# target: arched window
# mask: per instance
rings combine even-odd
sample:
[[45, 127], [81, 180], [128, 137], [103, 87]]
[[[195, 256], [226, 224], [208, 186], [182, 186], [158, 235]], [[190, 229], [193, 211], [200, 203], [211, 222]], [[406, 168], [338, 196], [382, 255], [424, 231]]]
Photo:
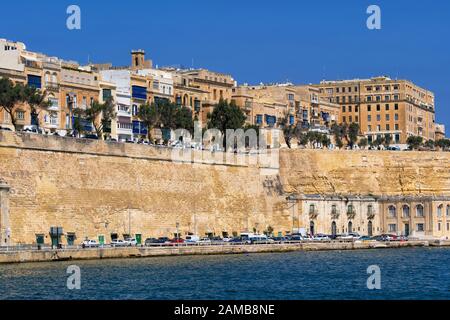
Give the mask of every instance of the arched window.
[[314, 214], [316, 212], [316, 208], [314, 204], [311, 204], [309, 208], [309, 212], [310, 214]]
[[408, 205], [404, 205], [403, 208], [403, 217], [405, 218], [409, 218], [410, 216], [410, 207]]
[[331, 229], [331, 233], [333, 237], [337, 235], [337, 225], [335, 221], [333, 221], [332, 224]]
[[424, 209], [423, 205], [417, 205], [416, 208], [416, 216], [419, 217], [424, 217]]
[[450, 205], [447, 205], [446, 214], [447, 217], [450, 217]]
[[437, 211], [437, 215], [438, 217], [442, 217], [443, 215], [443, 210], [444, 208], [442, 203], [439, 207], [438, 205]]
[[396, 216], [396, 207], [392, 205], [390, 206], [389, 206], [388, 210], [388, 214], [390, 218], [395, 218]]
[[372, 205], [368, 205], [368, 215], [370, 216], [374, 214], [373, 207]]

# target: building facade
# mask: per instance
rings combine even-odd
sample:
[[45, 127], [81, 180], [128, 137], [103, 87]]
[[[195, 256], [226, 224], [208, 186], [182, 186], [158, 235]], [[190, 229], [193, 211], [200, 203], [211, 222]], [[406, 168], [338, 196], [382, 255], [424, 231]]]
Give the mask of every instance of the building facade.
[[435, 105], [433, 93], [414, 84], [407, 80], [393, 80], [387, 77], [376, 77], [369, 79], [361, 79], [337, 81], [323, 81], [317, 86], [320, 90], [320, 96], [330, 102], [336, 103], [341, 106], [339, 123], [359, 123], [362, 133], [367, 137], [370, 143], [387, 135], [391, 136], [393, 145], [405, 145], [409, 136], [420, 136], [427, 140], [435, 140]]
[[361, 235], [372, 236], [383, 234], [390, 234], [413, 237], [421, 239], [426, 238], [450, 238], [450, 197], [441, 197], [421, 196], [413, 197], [393, 196], [389, 197], [357, 196], [315, 195], [303, 195], [291, 197], [292, 218], [294, 231], [304, 229], [310, 234], [320, 234], [335, 235], [353, 233], [357, 233]]

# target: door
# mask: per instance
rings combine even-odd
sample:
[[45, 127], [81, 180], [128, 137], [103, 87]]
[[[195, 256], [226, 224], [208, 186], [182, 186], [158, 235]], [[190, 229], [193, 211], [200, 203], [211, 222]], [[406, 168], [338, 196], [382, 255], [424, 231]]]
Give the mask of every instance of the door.
[[348, 223], [348, 233], [353, 233], [353, 225], [351, 221]]
[[407, 238], [410, 234], [410, 226], [409, 224], [405, 224], [404, 236], [405, 235]]
[[331, 231], [332, 231], [331, 233], [334, 238], [337, 234], [337, 226], [335, 221], [333, 221], [332, 224]]
[[99, 239], [99, 243], [100, 245], [104, 245], [105, 243], [105, 237], [102, 235], [100, 235], [98, 239]]
[[315, 234], [315, 224], [312, 220], [310, 223], [310, 235], [314, 236]]
[[136, 239], [137, 245], [141, 245], [142, 243], [142, 236], [143, 235], [139, 234], [134, 235], [136, 236]]
[[372, 221], [369, 221], [368, 226], [368, 236], [371, 237], [373, 236], [373, 225]]

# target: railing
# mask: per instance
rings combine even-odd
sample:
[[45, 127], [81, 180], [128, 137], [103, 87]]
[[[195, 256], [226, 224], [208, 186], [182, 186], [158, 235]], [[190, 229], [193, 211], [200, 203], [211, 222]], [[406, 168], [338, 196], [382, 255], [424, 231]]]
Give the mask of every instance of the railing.
[[313, 209], [315, 210], [309, 210], [309, 215], [310, 219], [316, 219], [318, 217], [319, 213], [317, 209]]
[[340, 211], [336, 210], [332, 210], [334, 211], [331, 211], [331, 215], [332, 219], [339, 219], [340, 215]]
[[347, 215], [349, 219], [354, 219], [356, 215], [356, 213], [355, 209], [351, 209], [347, 210]]

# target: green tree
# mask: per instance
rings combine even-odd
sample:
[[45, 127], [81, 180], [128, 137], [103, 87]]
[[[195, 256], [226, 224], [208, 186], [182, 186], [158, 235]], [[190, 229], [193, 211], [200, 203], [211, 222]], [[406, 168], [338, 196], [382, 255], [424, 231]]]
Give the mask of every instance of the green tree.
[[407, 143], [408, 145], [410, 150], [415, 150], [419, 148], [423, 143], [423, 137], [417, 136], [410, 136], [409, 138], [408, 136]]
[[51, 103], [47, 97], [45, 92], [42, 92], [34, 87], [26, 86], [21, 90], [22, 97], [22, 101], [27, 103], [30, 107], [31, 116], [35, 117], [37, 127], [41, 126], [40, 125], [39, 120], [39, 116], [42, 111], [46, 110], [50, 107]]
[[436, 146], [440, 148], [441, 150], [446, 151], [444, 150], [449, 150], [450, 148], [450, 139], [441, 139], [437, 141], [436, 142]]
[[192, 134], [194, 130], [194, 124], [192, 112], [189, 108], [183, 107], [178, 107], [174, 105], [173, 106], [175, 109], [175, 114], [174, 119], [175, 129], [185, 129], [189, 131]]
[[432, 149], [434, 149], [436, 145], [435, 141], [431, 140], [427, 140], [424, 145], [426, 147]]
[[214, 108], [211, 114], [208, 115], [208, 119], [209, 119], [207, 127], [211, 129], [215, 128], [222, 132], [222, 134], [226, 134], [226, 129], [231, 129], [235, 130], [243, 128], [246, 120], [246, 117], [244, 113], [233, 101], [229, 103], [225, 100], [221, 100]]
[[363, 138], [359, 141], [358, 145], [361, 149], [365, 149], [368, 145], [368, 140], [367, 138]]
[[138, 117], [146, 127], [148, 131], [148, 137], [149, 141], [152, 141], [151, 132], [155, 127], [161, 124], [161, 115], [158, 104], [144, 104], [140, 106], [138, 113]]
[[357, 141], [360, 130], [359, 124], [355, 123], [351, 123], [349, 127], [348, 128], [348, 135], [347, 139], [350, 147], [353, 149], [353, 148]]
[[386, 134], [384, 135], [384, 139], [383, 143], [386, 148], [387, 148], [391, 145], [392, 141], [392, 136], [390, 134]]
[[97, 135], [100, 139], [104, 138], [105, 129], [109, 127], [112, 121], [116, 116], [115, 106], [114, 102], [111, 98], [103, 103], [99, 103], [98, 101], [94, 101], [92, 105], [86, 109], [83, 113], [83, 117], [88, 121], [92, 123]]
[[25, 96], [24, 94], [25, 88], [22, 84], [18, 83], [15, 84], [10, 80], [6, 78], [0, 78], [0, 110], [4, 110], [10, 117], [11, 123], [16, 131], [17, 129], [17, 121], [15, 111], [16, 105], [22, 102], [25, 102], [24, 98]]

